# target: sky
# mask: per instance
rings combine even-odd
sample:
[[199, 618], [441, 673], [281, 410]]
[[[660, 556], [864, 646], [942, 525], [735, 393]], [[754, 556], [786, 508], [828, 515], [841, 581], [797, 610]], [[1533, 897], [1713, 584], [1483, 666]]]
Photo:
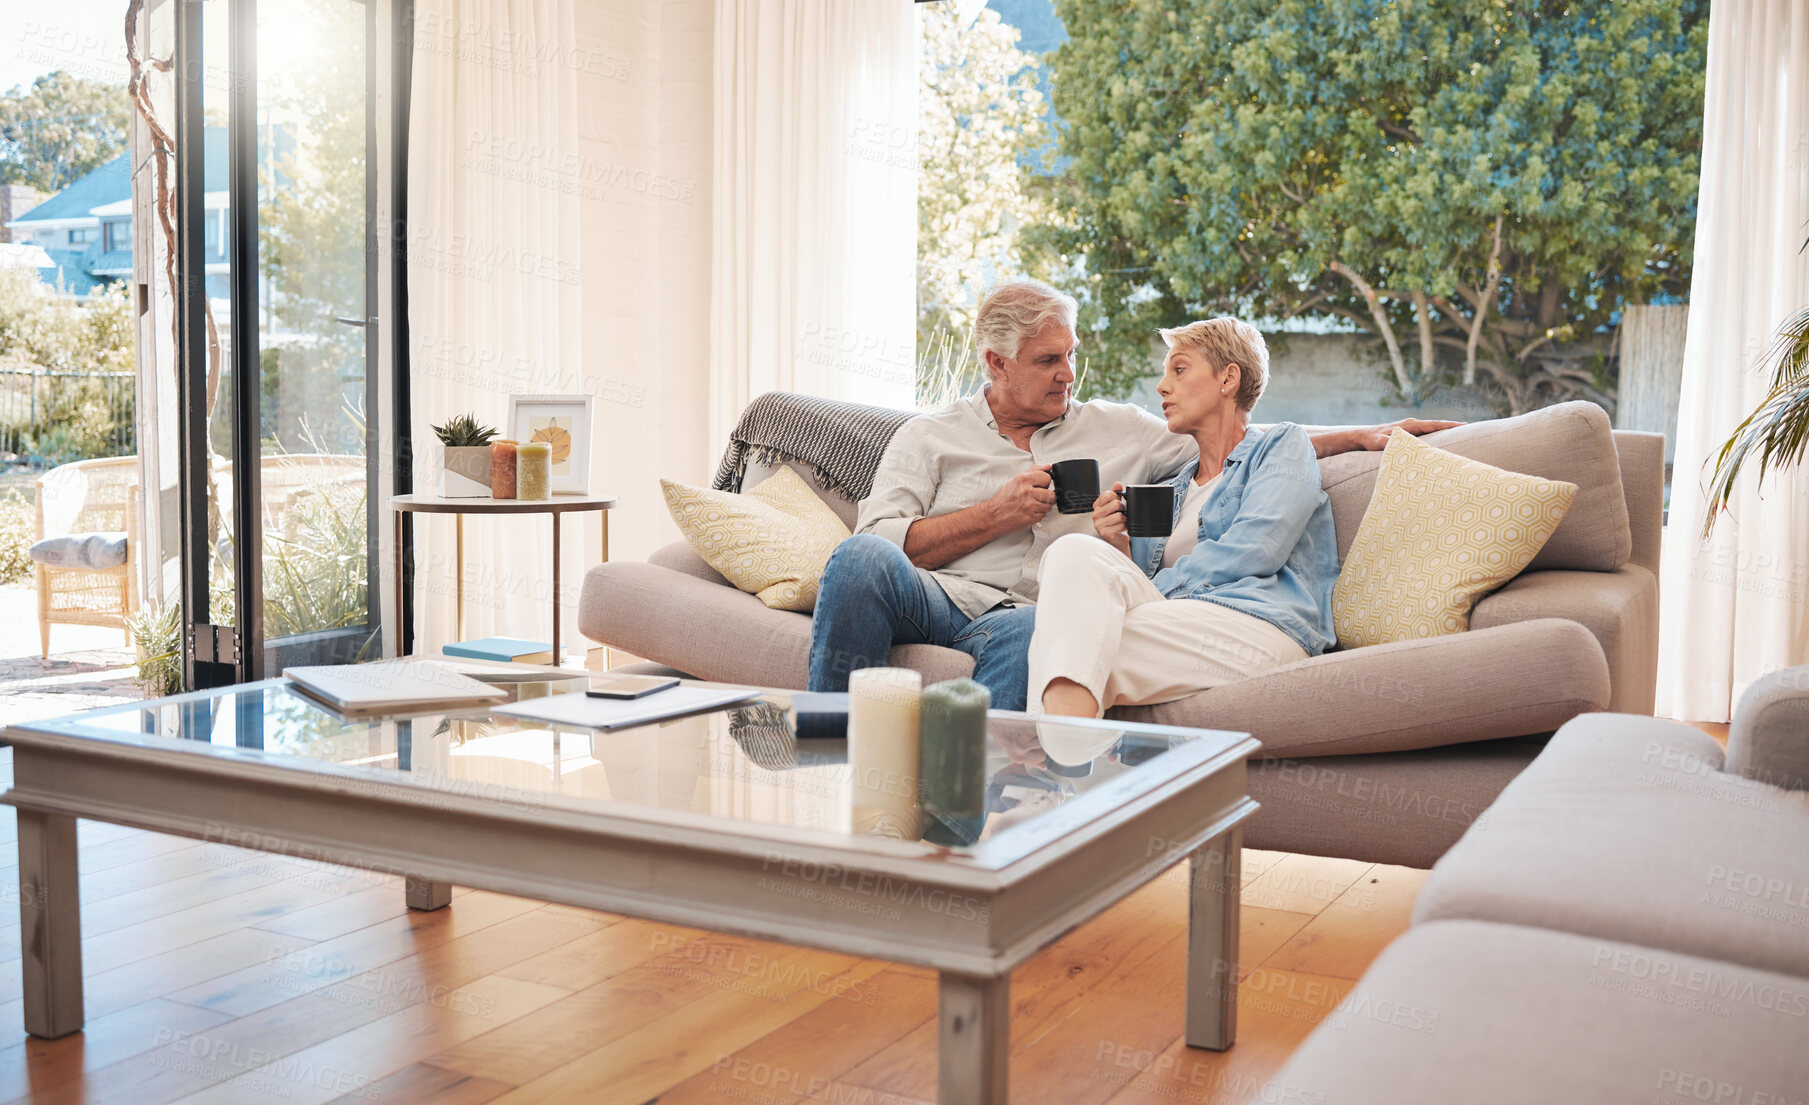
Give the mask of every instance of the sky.
[[126, 74], [123, 29], [126, 0], [57, 0], [53, 3], [6, 0], [0, 3], [0, 94], [30, 83], [39, 76], [60, 69], [88, 78], [124, 85]]

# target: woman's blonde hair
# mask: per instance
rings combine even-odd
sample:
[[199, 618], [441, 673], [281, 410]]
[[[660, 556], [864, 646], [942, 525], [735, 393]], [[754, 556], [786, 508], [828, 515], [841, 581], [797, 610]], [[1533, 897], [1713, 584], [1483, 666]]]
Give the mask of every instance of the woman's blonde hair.
[[1162, 329], [1158, 332], [1169, 348], [1196, 349], [1207, 361], [1215, 376], [1223, 375], [1227, 364], [1236, 363], [1241, 367], [1241, 379], [1235, 401], [1237, 408], [1246, 413], [1253, 408], [1266, 386], [1269, 361], [1266, 343], [1260, 331], [1251, 324], [1227, 315], [1190, 323], [1180, 327]]

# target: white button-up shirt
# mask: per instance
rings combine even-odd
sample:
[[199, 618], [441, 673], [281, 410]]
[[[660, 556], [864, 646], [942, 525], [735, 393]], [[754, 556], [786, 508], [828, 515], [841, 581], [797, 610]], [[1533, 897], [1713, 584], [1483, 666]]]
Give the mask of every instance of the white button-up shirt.
[[[1170, 433], [1162, 419], [1134, 405], [1098, 400], [1069, 404], [1066, 413], [1032, 433], [1027, 453], [999, 430], [984, 391], [906, 422], [893, 437], [876, 471], [871, 494], [861, 502], [855, 532], [878, 534], [903, 548], [909, 528], [918, 519], [946, 515], [986, 501], [1030, 466], [1089, 457], [1099, 461], [1102, 490], [1121, 480], [1125, 484], [1167, 482], [1198, 453], [1192, 437]], [[971, 619], [1002, 602], [1035, 603], [1041, 555], [1056, 538], [1072, 532], [1092, 533], [1090, 514], [1063, 515], [1052, 507], [1039, 523], [1025, 530], [1000, 537], [933, 572], [951, 601]]]

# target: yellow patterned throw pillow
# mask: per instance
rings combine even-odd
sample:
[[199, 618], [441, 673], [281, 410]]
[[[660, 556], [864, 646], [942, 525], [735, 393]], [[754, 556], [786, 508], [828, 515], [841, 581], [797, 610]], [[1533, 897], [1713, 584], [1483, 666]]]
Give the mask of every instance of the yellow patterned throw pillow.
[[741, 495], [661, 480], [662, 491], [672, 517], [698, 555], [740, 589], [754, 594], [769, 608], [807, 612], [814, 608], [820, 579], [829, 556], [850, 531], [794, 470], [780, 465], [771, 476]]
[[1514, 578], [1537, 554], [1563, 519], [1579, 490], [1575, 484], [1517, 474], [1440, 450], [1397, 428], [1386, 445], [1374, 493], [1344, 563], [1334, 591], [1333, 608], [1338, 646], [1345, 648], [1446, 635], [1468, 630], [1471, 608], [1485, 594]]

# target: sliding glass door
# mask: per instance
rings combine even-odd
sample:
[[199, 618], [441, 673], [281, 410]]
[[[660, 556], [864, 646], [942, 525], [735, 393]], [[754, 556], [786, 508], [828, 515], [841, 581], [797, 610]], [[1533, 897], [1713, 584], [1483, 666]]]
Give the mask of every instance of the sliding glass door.
[[[371, 217], [379, 187], [376, 141], [376, 82], [389, 76], [388, 51], [378, 51], [376, 10], [361, 0], [208, 0], [185, 11], [178, 206], [199, 233], [182, 232], [182, 340], [185, 610], [190, 687], [261, 678], [291, 664], [352, 661], [380, 653], [377, 593], [378, 355], [387, 334], [376, 312], [380, 220]], [[390, 120], [384, 134], [399, 135], [401, 120]]]

